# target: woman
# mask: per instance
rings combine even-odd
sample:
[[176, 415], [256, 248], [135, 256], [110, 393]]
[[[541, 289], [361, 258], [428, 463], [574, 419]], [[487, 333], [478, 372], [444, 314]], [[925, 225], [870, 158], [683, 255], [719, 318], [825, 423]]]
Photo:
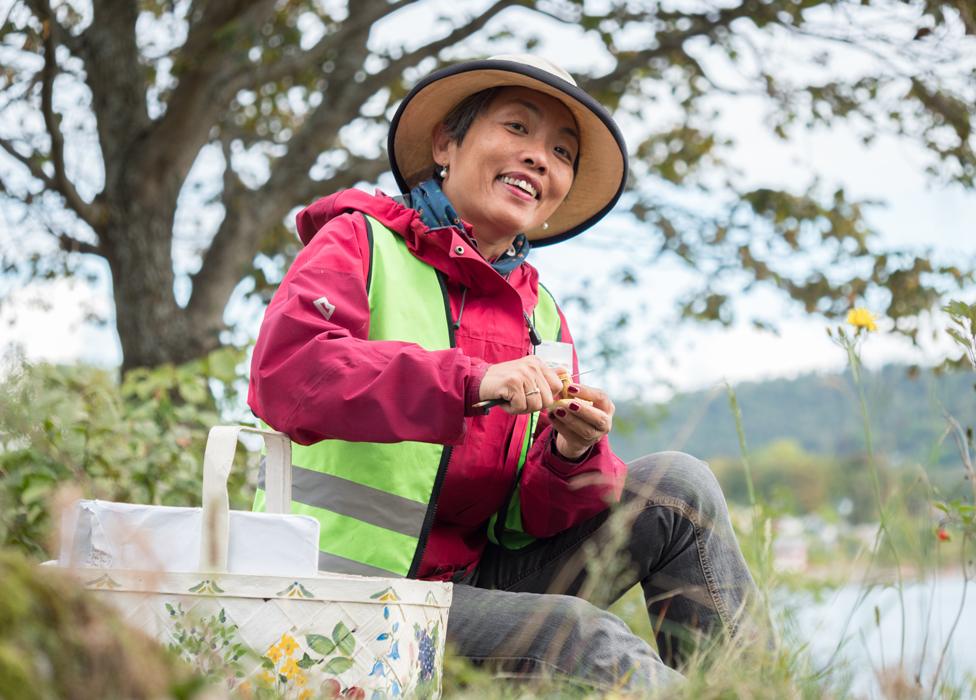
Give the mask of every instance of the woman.
[[[249, 402], [256, 415], [294, 439], [294, 511], [314, 515], [322, 524], [322, 570], [455, 581], [448, 636], [458, 654], [525, 672], [552, 672], [606, 687], [654, 688], [678, 677], [645, 642], [632, 635], [622, 622], [583, 599], [606, 605], [638, 582], [643, 588], [662, 654], [672, 665], [680, 661], [680, 641], [704, 633], [732, 634], [753, 584], [731, 531], [722, 493], [706, 465], [684, 454], [663, 452], [625, 466], [608, 447], [614, 405], [604, 391], [573, 381], [564, 400], [558, 364], [579, 370], [566, 320], [526, 259], [531, 247], [558, 243], [582, 232], [610, 211], [625, 186], [627, 151], [611, 116], [556, 65], [520, 54], [461, 64], [429, 75], [403, 100], [390, 127], [389, 150], [393, 172], [406, 200], [348, 190], [320, 200], [298, 214], [298, 231], [305, 245], [268, 308], [253, 356]], [[602, 568], [593, 566], [593, 552], [619, 553]]]

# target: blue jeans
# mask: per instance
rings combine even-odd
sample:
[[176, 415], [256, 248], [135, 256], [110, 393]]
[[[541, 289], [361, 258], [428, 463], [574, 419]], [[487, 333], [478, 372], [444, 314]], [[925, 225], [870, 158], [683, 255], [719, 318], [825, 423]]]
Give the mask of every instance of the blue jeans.
[[[489, 546], [473, 576], [455, 586], [446, 638], [456, 654], [502, 671], [527, 676], [550, 675], [605, 689], [658, 690], [682, 678], [675, 669], [694, 645], [715, 635], [736, 638], [756, 590], [735, 538], [720, 485], [706, 464], [681, 452], [662, 452], [630, 462], [622, 502], [606, 512], [553, 537], [535, 542], [521, 551]], [[616, 617], [602, 609], [637, 584], [641, 585], [660, 654]]]

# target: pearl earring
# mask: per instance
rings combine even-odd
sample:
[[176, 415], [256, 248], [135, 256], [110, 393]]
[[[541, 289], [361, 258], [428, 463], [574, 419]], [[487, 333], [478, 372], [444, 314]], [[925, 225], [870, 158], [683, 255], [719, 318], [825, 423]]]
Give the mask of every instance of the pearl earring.
[[550, 226], [549, 222], [547, 221], [545, 221], [542, 226], [543, 230], [548, 230]]
[[446, 178], [448, 174], [448, 165], [444, 165], [439, 172], [439, 176], [443, 179], [447, 179]]

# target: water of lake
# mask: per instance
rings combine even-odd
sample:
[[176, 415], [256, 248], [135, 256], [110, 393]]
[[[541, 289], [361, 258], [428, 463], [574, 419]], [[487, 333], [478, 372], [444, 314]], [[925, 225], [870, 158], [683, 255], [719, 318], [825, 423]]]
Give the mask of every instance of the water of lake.
[[[947, 639], [951, 638], [941, 674], [959, 686], [968, 678], [976, 677], [976, 583], [970, 582], [967, 588], [961, 576], [946, 577], [932, 581], [906, 584], [903, 591], [904, 607], [904, 623], [897, 590], [892, 587], [878, 587], [868, 590], [852, 585], [825, 593], [818, 599], [811, 595], [791, 596], [781, 608], [790, 621], [786, 633], [808, 642], [811, 656], [819, 669], [833, 660], [849, 672], [852, 680], [851, 691], [859, 697], [883, 698], [877, 679], [880, 669], [897, 669], [901, 663], [906, 679], [921, 678], [926, 692], [931, 688], [931, 681]], [[904, 628], [904, 655], [900, 652]], [[952, 629], [958, 615], [960, 620]]]

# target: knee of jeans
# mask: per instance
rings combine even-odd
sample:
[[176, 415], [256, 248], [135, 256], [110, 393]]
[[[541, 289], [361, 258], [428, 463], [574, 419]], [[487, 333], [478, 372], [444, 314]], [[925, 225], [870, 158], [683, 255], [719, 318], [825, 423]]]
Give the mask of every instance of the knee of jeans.
[[559, 595], [558, 600], [558, 611], [554, 618], [560, 621], [557, 625], [561, 626], [561, 635], [554, 629], [549, 632], [554, 637], [562, 637], [563, 662], [579, 664], [585, 659], [585, 664], [591, 666], [590, 673], [617, 673], [621, 662], [629, 657], [620, 653], [624, 650], [637, 654], [643, 650], [627, 625], [614, 615], [581, 598]]
[[648, 455], [629, 464], [626, 489], [652, 502], [676, 498], [710, 519], [727, 508], [724, 495], [717, 479], [707, 463], [691, 455], [675, 450]]
[[568, 595], [550, 595], [546, 597], [551, 607], [548, 619], [549, 624], [560, 628], [567, 642], [573, 641], [578, 642], [587, 640], [596, 635], [602, 635], [608, 625], [612, 627], [612, 622], [616, 618], [588, 601], [579, 597]]

